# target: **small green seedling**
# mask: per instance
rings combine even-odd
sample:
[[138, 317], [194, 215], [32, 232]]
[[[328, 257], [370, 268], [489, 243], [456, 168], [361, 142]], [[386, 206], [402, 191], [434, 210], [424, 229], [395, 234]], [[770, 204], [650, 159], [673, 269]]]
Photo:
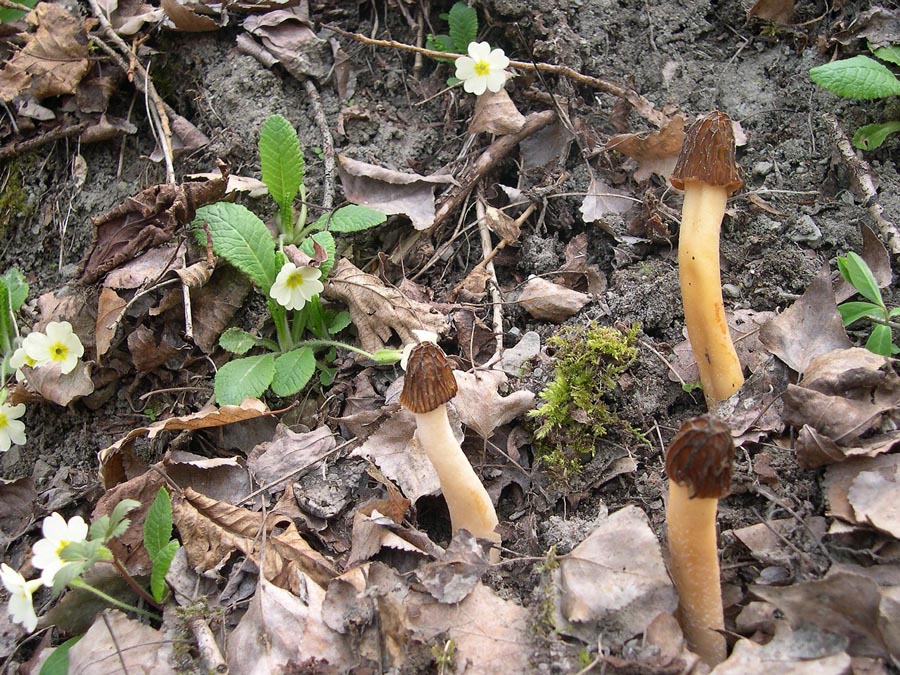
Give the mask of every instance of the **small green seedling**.
[[873, 325], [870, 335], [866, 343], [866, 348], [876, 354], [887, 356], [897, 354], [900, 350], [892, 341], [892, 320], [900, 315], [900, 306], [889, 310], [884, 303], [878, 284], [870, 268], [858, 254], [851, 252], [846, 256], [838, 257], [837, 262], [841, 276], [868, 301], [855, 301], [842, 303], [838, 307], [844, 326], [849, 326], [859, 320], [868, 319]]
[[180, 547], [178, 540], [172, 539], [173, 525], [173, 514], [171, 500], [167, 490], [161, 487], [147, 513], [143, 529], [143, 542], [152, 563], [150, 585], [151, 592], [156, 602], [161, 602], [164, 598], [166, 589], [165, 578], [174, 557]]
[[[438, 35], [428, 34], [426, 41], [426, 48], [447, 53], [465, 54], [470, 43], [476, 40], [478, 29], [477, 11], [463, 2], [456, 2], [447, 14], [441, 14], [440, 17], [448, 22], [449, 30], [449, 35], [445, 34]], [[452, 62], [452, 58], [445, 61]]]
[[[817, 84], [842, 97], [863, 100], [886, 98], [891, 96], [900, 95], [900, 79], [885, 65], [867, 56], [859, 55], [812, 68], [809, 72], [811, 79]], [[871, 150], [879, 147], [890, 134], [900, 131], [900, 120], [892, 120], [887, 122], [865, 125], [856, 131], [852, 140], [854, 146], [863, 150]], [[874, 56], [883, 61], [900, 66], [900, 46], [896, 45], [887, 47], [873, 48], [871, 44], [869, 46]]]
[[[331, 336], [350, 325], [350, 313], [330, 311], [321, 304], [318, 292], [335, 263], [336, 245], [332, 232], [349, 233], [365, 230], [386, 222], [385, 214], [362, 206], [348, 205], [323, 215], [312, 223], [307, 223], [307, 201], [303, 179], [305, 166], [297, 133], [285, 118], [275, 115], [266, 120], [261, 129], [259, 145], [263, 181], [278, 207], [278, 237], [274, 238], [262, 220], [244, 206], [228, 202], [220, 202], [198, 209], [194, 224], [196, 240], [203, 245], [211, 238], [213, 251], [247, 276], [267, 298], [267, 304], [275, 326], [276, 340], [256, 336], [234, 327], [222, 333], [219, 343], [223, 349], [242, 358], [234, 359], [219, 369], [215, 377], [214, 396], [220, 405], [238, 405], [246, 397], [259, 397], [269, 389], [281, 397], [294, 395], [306, 386], [318, 367], [321, 382], [328, 385], [336, 373], [328, 364], [334, 357], [334, 348], [346, 348], [377, 360], [377, 356], [333, 340]], [[285, 291], [285, 284], [275, 282], [290, 264], [284, 247], [293, 244], [312, 261], [308, 266], [298, 266], [293, 288], [318, 288], [305, 294], [301, 307], [288, 308], [273, 296]], [[253, 348], [262, 348], [264, 353], [244, 357]], [[294, 202], [299, 193], [300, 199], [299, 213], [295, 215]], [[299, 284], [300, 271], [311, 279]], [[308, 331], [315, 339], [301, 339]]]
[[2, 351], [4, 362], [3, 373], [11, 372], [7, 362], [14, 350], [14, 339], [18, 333], [17, 329], [16, 314], [22, 307], [27, 297], [29, 288], [22, 273], [18, 269], [12, 268], [0, 276], [0, 347]]

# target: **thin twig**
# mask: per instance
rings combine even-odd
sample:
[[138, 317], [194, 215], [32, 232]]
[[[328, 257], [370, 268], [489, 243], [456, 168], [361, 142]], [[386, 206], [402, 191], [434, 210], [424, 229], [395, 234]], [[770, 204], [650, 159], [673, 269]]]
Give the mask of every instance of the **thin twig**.
[[[612, 81], [582, 74], [567, 66], [544, 63], [532, 63], [520, 61], [510, 61], [509, 67], [519, 70], [533, 72], [537, 71], [564, 77], [576, 82], [624, 99], [645, 119], [661, 129], [670, 121], [666, 115], [656, 110], [651, 102], [633, 89]], [[332, 25], [323, 25], [323, 27], [367, 45], [383, 47], [412, 52], [436, 59], [456, 59], [463, 55], [427, 49], [391, 40], [382, 40], [370, 38], [360, 34], [347, 31]]]
[[307, 78], [302, 82], [312, 105], [315, 120], [322, 136], [322, 145], [324, 160], [324, 182], [322, 207], [325, 213], [331, 211], [334, 206], [335, 186], [335, 157], [333, 140], [317, 88], [311, 79]]
[[214, 635], [207, 622], [200, 616], [193, 616], [186, 622], [196, 642], [201, 666], [204, 673], [228, 673], [228, 666], [219, 648]]
[[11, 0], [0, 0], [0, 7], [20, 11], [26, 12], [27, 13], [32, 11], [32, 8], [22, 4], [15, 2]]
[[75, 125], [63, 127], [58, 127], [39, 136], [23, 141], [9, 143], [0, 148], [0, 160], [8, 159], [31, 151], [41, 146], [67, 138], [80, 135], [84, 131], [90, 126], [90, 122], [83, 122]]
[[[483, 367], [488, 367], [501, 358], [503, 350], [503, 324], [502, 299], [494, 265], [489, 258], [484, 264], [485, 271], [490, 275], [488, 281], [493, 309], [493, 331], [496, 345], [494, 353]], [[491, 254], [491, 238], [490, 231], [487, 225], [485, 200], [480, 193], [476, 199], [476, 214], [482, 250], [485, 257]]]
[[[169, 110], [158, 93], [148, 72], [140, 61], [135, 58], [133, 63], [140, 76], [134, 79], [134, 85], [140, 91], [150, 97], [156, 109], [162, 129], [162, 135], [161, 144], [166, 165], [167, 183], [176, 184], [171, 143], [172, 134], [169, 121]], [[117, 64], [127, 74], [130, 70], [129, 66], [124, 59], [124, 55], [132, 56], [132, 51], [112, 27], [109, 20], [95, 0], [88, 0], [93, 13], [99, 21], [105, 37], [117, 47], [121, 53], [117, 52], [104, 42], [96, 37], [91, 38], [97, 45], [115, 59]]]

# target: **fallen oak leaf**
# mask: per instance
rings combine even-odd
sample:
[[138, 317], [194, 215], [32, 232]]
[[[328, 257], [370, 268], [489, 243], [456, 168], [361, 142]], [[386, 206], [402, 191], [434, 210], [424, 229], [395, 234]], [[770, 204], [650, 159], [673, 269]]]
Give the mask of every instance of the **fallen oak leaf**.
[[638, 183], [647, 180], [654, 173], [666, 179], [671, 175], [685, 138], [684, 129], [685, 118], [681, 115], [676, 115], [660, 130], [647, 133], [628, 133], [616, 135], [610, 138], [605, 147], [606, 151], [615, 150], [638, 162], [638, 167], [634, 174], [634, 178]]

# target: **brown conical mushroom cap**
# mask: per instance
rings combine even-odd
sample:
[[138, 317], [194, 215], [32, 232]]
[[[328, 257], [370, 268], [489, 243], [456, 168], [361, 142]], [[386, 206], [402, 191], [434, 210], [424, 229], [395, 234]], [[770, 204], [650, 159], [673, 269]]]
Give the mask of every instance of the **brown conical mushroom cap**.
[[400, 397], [400, 404], [415, 414], [430, 412], [444, 404], [456, 395], [458, 387], [450, 365], [442, 349], [432, 342], [426, 341], [414, 346], [408, 359], [403, 388]]
[[685, 422], [670, 443], [666, 457], [665, 470], [670, 480], [688, 488], [690, 498], [723, 498], [729, 494], [735, 448], [729, 427], [721, 421], [709, 415], [704, 415]]
[[725, 187], [729, 195], [743, 186], [743, 182], [738, 171], [735, 159], [735, 140], [730, 118], [723, 112], [713, 111], [690, 125], [686, 131], [684, 143], [670, 180], [674, 187], [683, 190], [686, 182], [692, 180], [711, 185]]

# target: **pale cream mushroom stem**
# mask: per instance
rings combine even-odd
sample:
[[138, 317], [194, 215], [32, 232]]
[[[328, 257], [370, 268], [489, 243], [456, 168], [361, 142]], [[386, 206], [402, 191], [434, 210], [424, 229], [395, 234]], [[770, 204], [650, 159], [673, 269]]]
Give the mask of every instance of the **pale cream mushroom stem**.
[[724, 626], [716, 527], [717, 502], [730, 492], [734, 447], [729, 427], [711, 416], [702, 416], [687, 421], [673, 438], [668, 449], [665, 466], [669, 482], [669, 493], [666, 511], [670, 572], [679, 595], [678, 618], [689, 647], [712, 667], [726, 658], [726, 641], [720, 632]]
[[699, 368], [700, 379], [709, 409], [714, 409], [716, 403], [730, 397], [744, 382], [743, 372], [732, 341], [726, 319], [721, 288], [719, 249], [720, 228], [728, 197], [743, 185], [735, 161], [735, 141], [730, 119], [722, 112], [714, 111], [689, 126], [678, 162], [670, 179], [673, 186], [684, 191], [678, 253], [680, 282], [688, 337]]
[[[450, 365], [440, 347], [428, 340], [414, 347], [409, 355], [400, 403], [415, 415], [417, 425], [416, 436], [421, 447], [435, 469], [449, 510], [453, 533], [463, 528], [476, 537], [500, 544], [501, 539], [496, 530], [498, 519], [491, 499], [453, 434], [448, 417], [446, 403], [457, 393], [457, 384]], [[499, 548], [492, 547], [489, 560], [496, 563], [499, 559]]]

